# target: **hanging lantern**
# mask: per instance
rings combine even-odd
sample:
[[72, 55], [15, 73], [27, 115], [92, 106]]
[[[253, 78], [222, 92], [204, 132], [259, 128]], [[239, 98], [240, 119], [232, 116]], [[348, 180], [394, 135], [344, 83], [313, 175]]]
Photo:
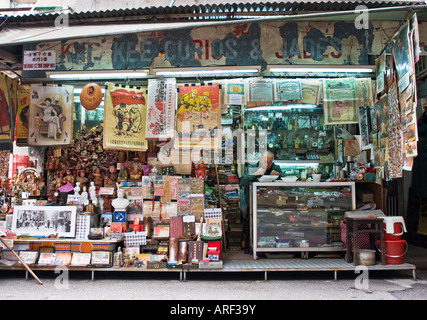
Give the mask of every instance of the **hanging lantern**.
[[88, 83], [83, 87], [81, 92], [80, 95], [80, 101], [82, 106], [87, 110], [93, 110], [97, 108], [100, 104], [102, 102], [103, 94], [102, 96], [102, 91], [99, 85], [95, 83]]

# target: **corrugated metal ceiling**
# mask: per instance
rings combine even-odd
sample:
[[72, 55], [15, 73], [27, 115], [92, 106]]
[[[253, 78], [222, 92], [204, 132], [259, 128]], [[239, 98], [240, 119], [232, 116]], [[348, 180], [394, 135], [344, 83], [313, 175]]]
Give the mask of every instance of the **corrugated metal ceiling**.
[[[144, 6], [138, 7], [134, 7], [120, 8], [120, 2], [115, 4], [114, 1], [106, 1], [95, 6], [84, 6], [81, 0], [78, 6], [70, 6], [65, 10], [42, 12], [31, 12], [21, 11], [12, 12], [8, 11], [2, 13], [3, 17], [7, 17], [9, 23], [35, 22], [45, 20], [54, 20], [61, 12], [67, 12], [69, 20], [121, 18], [126, 18], [127, 20], [138, 19], [150, 19], [157, 18], [160, 20], [184, 20], [207, 19], [219, 20], [224, 19], [231, 19], [237, 15], [242, 15], [259, 14], [268, 15], [286, 12], [287, 13], [352, 10], [357, 6], [362, 4], [370, 8], [378, 8], [413, 5], [424, 5], [425, 1], [412, 0], [402, 1], [389, 1], [385, 0], [369, 1], [345, 0], [311, 1], [302, 1], [296, 0], [276, 2], [259, 2], [251, 1], [230, 3], [225, 1], [193, 0], [178, 0], [174, 1], [170, 0], [149, 0], [143, 2]], [[173, 1], [173, 7], [169, 6]], [[41, 0], [39, 5], [44, 4]], [[85, 10], [90, 8], [93, 10]], [[98, 10], [102, 8], [106, 10]]]

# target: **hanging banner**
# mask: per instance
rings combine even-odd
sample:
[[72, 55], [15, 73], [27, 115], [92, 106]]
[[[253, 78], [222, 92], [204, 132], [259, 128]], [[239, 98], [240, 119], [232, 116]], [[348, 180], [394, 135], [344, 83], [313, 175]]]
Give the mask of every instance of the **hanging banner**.
[[12, 137], [13, 123], [12, 119], [13, 115], [13, 106], [14, 100], [12, 96], [15, 92], [14, 90], [10, 90], [13, 86], [14, 80], [6, 75], [7, 74], [0, 73], [0, 144], [5, 143], [11, 143]]
[[133, 87], [116, 85], [112, 83], [107, 83], [104, 102], [104, 116], [103, 145], [104, 149], [121, 149], [139, 151], [146, 151], [148, 146], [145, 137], [146, 103], [146, 88], [138, 87]]
[[166, 139], [174, 137], [175, 121], [176, 88], [176, 79], [172, 78], [173, 79], [160, 79], [162, 80], [152, 79], [148, 79], [148, 96], [145, 135], [146, 139]]
[[179, 86], [176, 128], [175, 148], [190, 148], [197, 147], [208, 150], [212, 149], [216, 149], [220, 147], [221, 136], [220, 131], [220, 94], [219, 85], [213, 85], [191, 86]]
[[325, 124], [329, 125], [334, 124], [339, 124], [358, 123], [358, 110], [356, 102], [355, 78], [347, 78], [345, 79], [324, 79], [324, 108]]
[[60, 86], [52, 85], [33, 84], [31, 87], [30, 114], [28, 144], [34, 146], [42, 146], [67, 145], [71, 143], [72, 137], [72, 123], [73, 101], [73, 86], [67, 85]]
[[17, 106], [16, 126], [15, 137], [16, 143], [20, 146], [28, 144], [29, 120], [30, 112], [30, 99], [31, 85], [19, 85], [18, 89]]

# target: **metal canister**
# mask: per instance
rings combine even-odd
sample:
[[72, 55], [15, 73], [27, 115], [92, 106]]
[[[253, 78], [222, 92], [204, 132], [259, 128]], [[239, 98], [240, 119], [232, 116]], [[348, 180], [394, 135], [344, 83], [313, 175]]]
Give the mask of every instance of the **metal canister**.
[[334, 176], [336, 179], [341, 177], [342, 164], [341, 162], [337, 162], [335, 163], [334, 164]]

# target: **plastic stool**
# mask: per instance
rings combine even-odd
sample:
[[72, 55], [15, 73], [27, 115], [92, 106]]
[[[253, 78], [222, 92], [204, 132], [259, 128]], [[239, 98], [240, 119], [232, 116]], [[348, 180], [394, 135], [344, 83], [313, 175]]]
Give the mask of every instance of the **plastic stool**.
[[[383, 217], [385, 226], [385, 232], [388, 234], [392, 234], [396, 236], [400, 236], [401, 235], [405, 232], [407, 232], [405, 222], [402, 216], [385, 216], [387, 217]], [[402, 232], [398, 234], [395, 234], [394, 228], [394, 224], [396, 223], [401, 223], [402, 227]]]

